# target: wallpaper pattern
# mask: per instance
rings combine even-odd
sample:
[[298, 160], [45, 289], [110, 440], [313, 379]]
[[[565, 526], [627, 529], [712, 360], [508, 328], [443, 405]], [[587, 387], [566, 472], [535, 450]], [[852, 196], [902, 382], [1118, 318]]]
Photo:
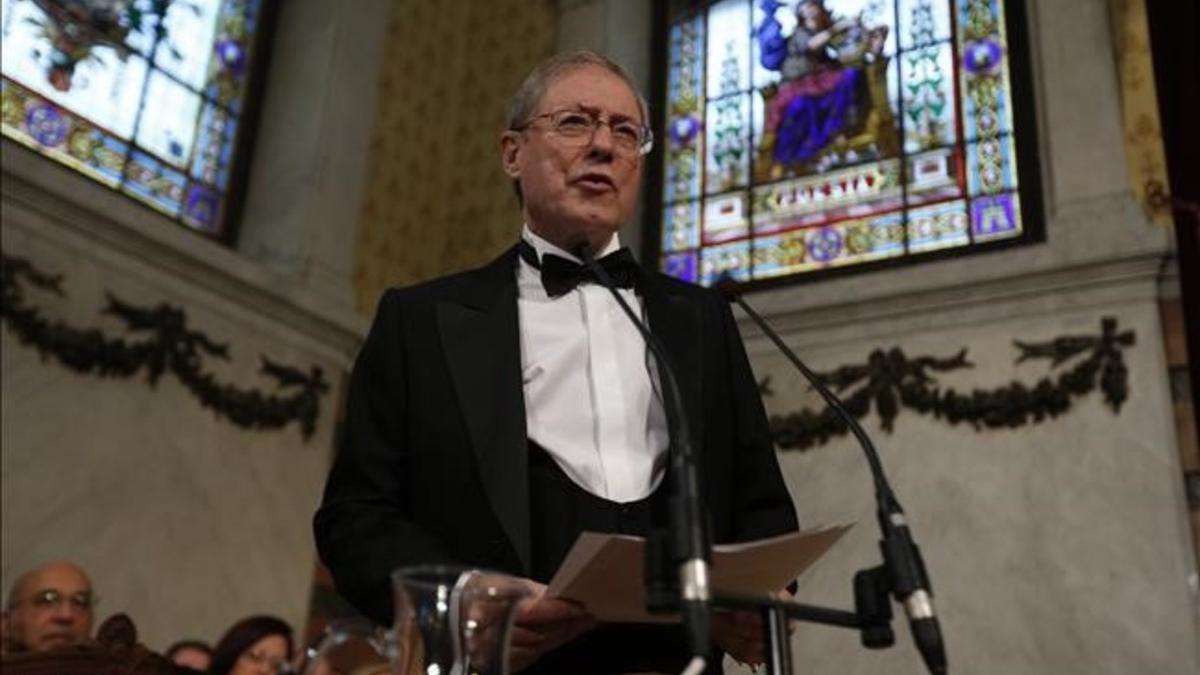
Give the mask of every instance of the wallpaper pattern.
[[490, 0], [486, 2], [443, 2], [439, 0], [394, 0], [386, 41], [364, 201], [355, 254], [354, 282], [357, 307], [362, 314], [371, 314], [382, 291], [390, 286], [407, 284], [485, 263], [516, 240], [521, 221], [517, 203], [499, 163], [499, 140], [506, 101], [530, 69], [553, 51], [557, 16], [554, 0]]

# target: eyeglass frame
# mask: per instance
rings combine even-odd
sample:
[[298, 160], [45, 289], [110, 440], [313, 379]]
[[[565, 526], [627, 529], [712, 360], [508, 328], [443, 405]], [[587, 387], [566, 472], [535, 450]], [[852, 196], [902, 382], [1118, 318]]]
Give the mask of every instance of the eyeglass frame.
[[[556, 116], [565, 113], [574, 113], [588, 117], [591, 121], [591, 131], [585, 144], [593, 142], [601, 125], [608, 126], [610, 134], [614, 134], [612, 115], [608, 115], [606, 120], [600, 113], [594, 111], [580, 108], [564, 108], [531, 116], [523, 123], [513, 127], [511, 131], [521, 132], [527, 130], [537, 121], [541, 119], [551, 119]], [[624, 118], [617, 123], [628, 121], [634, 124], [640, 131], [642, 135], [641, 141], [635, 148], [634, 157], [643, 157], [647, 155], [653, 150], [654, 136], [652, 129], [648, 125], [636, 123], [632, 118]], [[557, 127], [552, 126], [551, 130], [558, 134], [563, 135]]]
[[27, 604], [39, 610], [43, 610], [61, 605], [64, 601], [74, 608], [86, 613], [94, 611], [100, 600], [99, 596], [90, 591], [84, 591], [68, 594], [53, 588], [39, 590], [20, 601], [16, 605]]

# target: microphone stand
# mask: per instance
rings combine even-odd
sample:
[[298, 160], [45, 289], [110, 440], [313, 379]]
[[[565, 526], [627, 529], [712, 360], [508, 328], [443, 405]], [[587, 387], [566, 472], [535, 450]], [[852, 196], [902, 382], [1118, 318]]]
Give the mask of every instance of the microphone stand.
[[[928, 669], [934, 675], [946, 674], [945, 652], [933, 606], [923, 559], [910, 534], [901, 508], [888, 483], [876, 450], [864, 431], [836, 397], [735, 290], [728, 277], [718, 282], [718, 289], [730, 300], [738, 303], [848, 425], [866, 454], [875, 484], [884, 564], [854, 574], [855, 610], [851, 612], [775, 599], [724, 593], [711, 593], [708, 576], [711, 548], [702, 504], [697, 464], [677, 380], [659, 342], [621, 296], [607, 271], [598, 263], [586, 241], [575, 250], [602, 286], [606, 287], [641, 334], [656, 359], [664, 386], [664, 405], [673, 447], [670, 457], [669, 531], [656, 527], [646, 542], [646, 576], [647, 606], [653, 613], [680, 608], [692, 657], [682, 675], [698, 675], [707, 667], [712, 607], [760, 611], [767, 640], [767, 675], [792, 675], [791, 647], [788, 632], [788, 619], [859, 629], [861, 644], [870, 649], [891, 647], [895, 642], [889, 593], [907, 609], [915, 641]], [[675, 585], [668, 563], [676, 565]]]
[[[632, 310], [603, 266], [597, 262], [588, 244], [584, 241], [575, 251], [600, 283], [609, 290], [626, 315], [638, 330], [655, 358], [662, 383], [671, 449], [669, 456], [668, 528], [655, 524], [647, 538], [645, 553], [645, 580], [648, 609], [653, 612], [680, 610], [691, 657], [682, 675], [698, 675], [704, 671], [710, 658], [711, 594], [709, 579], [711, 550], [695, 452], [691, 439], [691, 432], [676, 376], [659, 341]], [[670, 574], [673, 565], [676, 573]]]
[[[804, 376], [845, 423], [858, 441], [868, 460], [876, 490], [877, 516], [882, 536], [880, 545], [884, 561], [881, 566], [859, 571], [854, 578], [856, 612], [850, 613], [783, 602], [770, 602], [719, 595], [715, 604], [731, 607], [749, 608], [756, 605], [762, 609], [769, 644], [768, 675], [790, 675], [790, 649], [785, 628], [780, 629], [783, 616], [807, 621], [860, 628], [862, 645], [875, 649], [888, 647], [894, 644], [889, 593], [905, 608], [916, 645], [926, 666], [933, 675], [944, 675], [947, 671], [944, 645], [933, 605], [928, 576], [922, 556], [911, 535], [903, 511], [888, 482], [874, 445], [863, 429], [835, 396], [783, 341], [764, 319], [741, 297], [731, 279], [727, 276], [717, 282], [717, 289], [729, 300], [738, 304], [742, 309]], [[788, 644], [789, 650], [780, 649], [780, 643]]]

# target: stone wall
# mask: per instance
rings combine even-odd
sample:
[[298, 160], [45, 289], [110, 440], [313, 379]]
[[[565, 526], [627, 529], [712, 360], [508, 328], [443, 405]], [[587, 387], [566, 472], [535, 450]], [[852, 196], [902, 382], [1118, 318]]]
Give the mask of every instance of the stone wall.
[[280, 430], [247, 430], [212, 414], [170, 373], [150, 387], [144, 374], [128, 380], [75, 373], [18, 342], [7, 328], [1, 330], [0, 521], [2, 576], [5, 590], [19, 573], [52, 558], [78, 560], [92, 575], [100, 598], [99, 617], [123, 610], [133, 617], [146, 644], [158, 650], [183, 637], [215, 641], [232, 622], [251, 613], [275, 613], [301, 630], [307, 609], [314, 557], [310, 523], [331, 456], [339, 387], [364, 329], [364, 320], [354, 311], [350, 275], [382, 40], [391, 3], [381, 0], [346, 3], [305, 0], [281, 4], [240, 238], [234, 248], [200, 237], [120, 195], [5, 140], [2, 156], [3, 252], [63, 278], [64, 297], [33, 290], [26, 294], [47, 319], [138, 342], [115, 317], [102, 315], [106, 291], [138, 307], [166, 303], [184, 310], [190, 328], [229, 346], [229, 361], [204, 359], [216, 382], [275, 394], [273, 382], [259, 373], [260, 355], [303, 370], [320, 366], [331, 389], [321, 397], [315, 432], [306, 440], [295, 423]]

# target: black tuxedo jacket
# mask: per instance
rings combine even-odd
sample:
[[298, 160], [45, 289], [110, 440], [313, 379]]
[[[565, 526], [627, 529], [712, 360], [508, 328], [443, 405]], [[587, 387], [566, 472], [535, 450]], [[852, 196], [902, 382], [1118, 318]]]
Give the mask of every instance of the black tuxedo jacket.
[[[318, 553], [333, 575], [339, 592], [371, 619], [388, 624], [391, 613], [390, 572], [400, 566], [431, 563], [463, 564], [529, 576], [531, 550], [526, 427], [519, 339], [516, 278], [516, 247], [485, 267], [385, 293], [351, 376], [344, 433], [314, 524]], [[639, 288], [652, 331], [662, 342], [677, 374], [693, 432], [715, 543], [749, 540], [797, 529], [794, 509], [777, 464], [757, 387], [727, 304], [717, 293], [648, 272]]]

